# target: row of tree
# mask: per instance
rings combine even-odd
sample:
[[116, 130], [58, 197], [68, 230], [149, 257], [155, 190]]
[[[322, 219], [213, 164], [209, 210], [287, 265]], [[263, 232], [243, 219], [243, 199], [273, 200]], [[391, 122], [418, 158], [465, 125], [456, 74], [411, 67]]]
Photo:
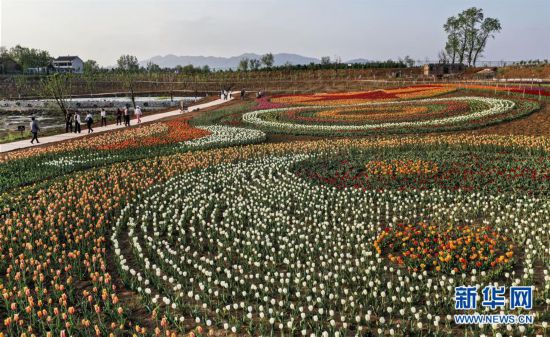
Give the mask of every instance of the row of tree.
[[495, 18], [485, 17], [482, 8], [473, 7], [463, 11], [456, 16], [449, 17], [443, 27], [448, 36], [444, 51], [440, 51], [439, 58], [441, 62], [462, 63], [475, 66], [476, 62], [482, 55], [490, 38], [494, 38], [495, 34], [501, 31], [502, 28], [499, 20]]
[[396, 68], [413, 67], [415, 63], [413, 59], [407, 55], [404, 59], [400, 58], [396, 62], [390, 59], [386, 61], [362, 63], [350, 63], [352, 64], [343, 63], [338, 57], [333, 60], [328, 56], [321, 57], [320, 63], [315, 63], [295, 65], [288, 63], [280, 66], [274, 67], [274, 57], [272, 53], [267, 53], [259, 59], [254, 59], [244, 58], [240, 60], [238, 68], [239, 71], [247, 71], [249, 70], [256, 71], [261, 69], [266, 70], [309, 70], [332, 69], [344, 69], [349, 68], [356, 69], [379, 68]]
[[24, 71], [31, 68], [36, 68], [47, 67], [51, 62], [52, 58], [48, 51], [32, 48], [24, 47], [17, 45], [9, 49], [4, 47], [0, 47], [0, 59], [9, 58], [15, 61], [22, 69]]

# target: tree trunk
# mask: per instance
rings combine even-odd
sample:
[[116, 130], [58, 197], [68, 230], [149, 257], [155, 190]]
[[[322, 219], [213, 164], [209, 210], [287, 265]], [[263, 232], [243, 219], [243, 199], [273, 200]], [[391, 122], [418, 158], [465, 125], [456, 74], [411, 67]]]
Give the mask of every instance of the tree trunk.
[[477, 59], [479, 55], [480, 52], [484, 49], [486, 42], [488, 38], [488, 36], [487, 36], [485, 37], [484, 37], [478, 48], [476, 50], [474, 54], [473, 61], [474, 66], [476, 65]]
[[135, 95], [133, 87], [131, 87], [130, 90], [132, 104], [134, 109], [136, 108], [135, 97]]
[[459, 63], [463, 63], [464, 59], [464, 57], [466, 49], [467, 41], [467, 37], [465, 36], [461, 46], [461, 48], [459, 56]]
[[472, 61], [473, 59], [472, 55], [474, 50], [475, 42], [475, 35], [474, 37], [472, 32], [472, 36], [470, 38], [470, 44], [468, 50], [468, 64], [469, 66], [472, 65]]

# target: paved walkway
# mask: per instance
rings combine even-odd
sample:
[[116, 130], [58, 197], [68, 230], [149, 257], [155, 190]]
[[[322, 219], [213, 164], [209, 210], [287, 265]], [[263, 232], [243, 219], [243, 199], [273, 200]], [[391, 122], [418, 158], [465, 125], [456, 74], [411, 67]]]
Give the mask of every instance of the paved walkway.
[[[0, 144], [0, 153], [12, 151], [46, 144], [53, 143], [76, 138], [84, 137], [88, 135], [86, 125], [84, 122], [82, 125], [82, 133], [78, 134], [72, 133], [65, 133], [44, 137], [39, 137], [40, 144], [35, 143], [34, 145], [30, 143], [30, 139], [13, 142], [10, 143]], [[190, 112], [223, 104], [233, 99], [238, 94], [234, 92], [231, 98], [227, 100], [219, 99], [209, 102], [188, 107], [188, 112]], [[154, 121], [173, 116], [181, 115], [180, 110], [178, 109], [171, 111], [142, 117], [142, 123]], [[124, 129], [123, 125], [112, 124], [105, 127], [98, 126], [97, 121], [94, 125], [94, 134], [115, 130]], [[136, 126], [136, 120], [134, 116], [132, 116], [131, 125]]]

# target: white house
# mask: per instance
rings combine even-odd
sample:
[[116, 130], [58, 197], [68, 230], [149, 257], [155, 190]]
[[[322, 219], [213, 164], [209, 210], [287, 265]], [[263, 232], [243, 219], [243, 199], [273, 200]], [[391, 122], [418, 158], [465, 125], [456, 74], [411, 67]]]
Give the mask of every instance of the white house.
[[57, 72], [78, 73], [83, 73], [84, 63], [78, 56], [61, 56], [53, 60], [53, 66]]

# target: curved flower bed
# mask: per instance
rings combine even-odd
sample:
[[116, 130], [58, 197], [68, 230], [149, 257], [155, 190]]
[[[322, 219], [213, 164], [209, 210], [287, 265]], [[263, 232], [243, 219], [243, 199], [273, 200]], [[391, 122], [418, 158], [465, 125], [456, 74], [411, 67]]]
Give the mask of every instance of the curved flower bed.
[[[331, 189], [297, 176], [297, 168], [337, 150], [360, 149], [362, 156], [369, 157], [382, 151], [369, 146], [382, 143], [376, 141], [367, 146], [347, 142], [347, 148], [341, 148], [339, 143], [305, 151], [288, 150], [257, 158], [245, 156], [238, 163], [215, 165], [208, 169], [190, 172], [138, 194], [136, 207], [125, 207], [113, 228], [111, 239], [120, 264], [120, 271], [150, 305], [163, 307], [170, 320], [183, 327], [199, 324], [210, 329], [221, 329], [243, 334], [265, 335], [278, 334], [353, 335], [361, 331], [381, 330], [407, 336], [413, 333], [451, 333], [454, 328], [445, 316], [454, 311], [453, 286], [465, 277], [485, 285], [494, 282], [535, 282], [535, 275], [544, 273], [535, 260], [547, 261], [550, 257], [546, 252], [550, 199], [530, 196], [528, 189], [516, 190], [517, 184], [506, 185], [507, 178], [498, 179], [499, 195], [478, 176], [475, 191], [441, 188], [434, 184], [428, 193], [413, 189], [404, 190], [387, 183], [383, 190]], [[439, 240], [445, 249], [426, 247], [426, 253], [446, 252], [440, 265], [429, 268], [425, 264], [434, 260], [410, 261], [400, 258], [412, 268], [402, 268], [396, 251], [387, 251], [393, 230], [399, 231], [401, 221], [431, 224], [419, 226]], [[514, 151], [513, 157], [524, 157], [542, 179], [550, 173], [549, 166], [527, 152]], [[437, 173], [428, 161], [412, 161], [411, 166], [419, 168], [404, 173]], [[550, 277], [537, 287], [538, 302], [543, 304], [550, 287]], [[426, 148], [416, 143], [416, 154], [437, 157], [439, 149], [430, 147]], [[385, 150], [410, 155], [411, 147]], [[520, 262], [513, 259], [516, 244], [522, 250]], [[130, 242], [131, 249], [122, 249], [121, 242]], [[456, 247], [478, 248], [466, 253]], [[497, 158], [499, 165], [505, 165], [508, 158]], [[418, 238], [431, 238], [414, 230]], [[473, 142], [470, 152], [480, 151]], [[388, 268], [385, 259], [396, 264]], [[546, 182], [542, 192], [550, 190]], [[525, 242], [532, 243], [527, 250]]]
[[[517, 101], [479, 97], [450, 97], [452, 98], [415, 100], [412, 107], [443, 104], [467, 105], [467, 109], [447, 107], [443, 113], [428, 114], [424, 116], [417, 110], [400, 112], [405, 115], [405, 120], [389, 121], [393, 118], [404, 119], [398, 113], [384, 112], [389, 107], [396, 107], [403, 110], [402, 102], [375, 102], [356, 105], [343, 105], [336, 110], [327, 106], [310, 106], [260, 110], [243, 114], [243, 121], [276, 132], [332, 134], [350, 133], [354, 134], [388, 132], [426, 132], [455, 130], [482, 126], [525, 115], [531, 113], [539, 107], [537, 103], [529, 101]], [[374, 118], [370, 118], [373, 113], [368, 111], [374, 111]], [[334, 115], [340, 117], [335, 120]]]
[[326, 93], [307, 95], [284, 95], [272, 97], [269, 101], [260, 101], [260, 108], [269, 107], [269, 103], [274, 104], [307, 105], [324, 105], [328, 106], [337, 105], [345, 105], [358, 104], [376, 101], [387, 101], [416, 99], [432, 97], [449, 93], [457, 90], [453, 87], [445, 87], [437, 85], [419, 85], [414, 86], [358, 92], [334, 93]]
[[38, 156], [57, 153], [87, 150], [120, 150], [161, 145], [180, 142], [209, 135], [207, 131], [198, 129], [193, 127], [188, 124], [188, 118], [178, 118], [168, 121], [141, 125], [112, 132], [107, 132], [96, 135], [43, 146], [10, 152], [5, 154], [0, 157], [0, 164], [13, 160], [22, 159]]
[[185, 147], [193, 148], [202, 147], [207, 147], [219, 145], [228, 146], [258, 143], [264, 141], [266, 137], [265, 133], [259, 130], [235, 127], [221, 126], [216, 125], [212, 126], [202, 126], [197, 128], [211, 133], [209, 134], [210, 135], [181, 143]]
[[[423, 216], [423, 210], [433, 210], [430, 223], [486, 221], [505, 232], [522, 253], [513, 270], [494, 273], [484, 270], [463, 272], [470, 282], [502, 281], [508, 284], [535, 284], [535, 311], [544, 310], [550, 289], [550, 278], [542, 271], [548, 263], [548, 193], [534, 197], [508, 186], [497, 196], [481, 186], [477, 192], [447, 190], [434, 185], [430, 193], [413, 190], [403, 191], [388, 185], [388, 190], [331, 189], [297, 175], [296, 165], [354, 149], [370, 154], [398, 153], [406, 156], [415, 148], [419, 156], [427, 156], [434, 151], [472, 151], [484, 154], [504, 151], [532, 159], [531, 165], [548, 175], [540, 166], [549, 153], [550, 144], [546, 138], [524, 137], [480, 137], [455, 136], [384, 138], [373, 140], [342, 140], [259, 145], [193, 152], [120, 163], [26, 187], [0, 196], [0, 299], [0, 334], [7, 336], [42, 336], [139, 335], [168, 335], [192, 330], [255, 335], [284, 332], [323, 335], [354, 335], [361, 330], [404, 335], [455, 331], [444, 315], [448, 312], [453, 291], [447, 289], [463, 279], [462, 274], [411, 272], [386, 263], [387, 256], [378, 254], [373, 243], [380, 232], [402, 220], [414, 223]], [[110, 269], [117, 263], [127, 286], [139, 292], [142, 303], [155, 312], [156, 326], [145, 328], [134, 320]], [[528, 327], [527, 333], [544, 333], [540, 325]]]
[[[67, 143], [54, 144], [46, 147], [20, 151], [8, 154], [8, 160], [0, 165], [0, 192], [18, 186], [69, 173], [80, 170], [106, 165], [126, 160], [133, 160], [162, 155], [166, 155], [184, 151], [226, 146], [241, 145], [261, 142], [265, 140], [265, 133], [258, 130], [221, 126], [193, 127], [188, 124], [186, 119], [179, 119], [147, 125], [142, 127], [127, 129], [121, 132], [108, 133], [87, 139], [74, 140]], [[30, 170], [29, 167], [36, 167], [36, 170]]]

